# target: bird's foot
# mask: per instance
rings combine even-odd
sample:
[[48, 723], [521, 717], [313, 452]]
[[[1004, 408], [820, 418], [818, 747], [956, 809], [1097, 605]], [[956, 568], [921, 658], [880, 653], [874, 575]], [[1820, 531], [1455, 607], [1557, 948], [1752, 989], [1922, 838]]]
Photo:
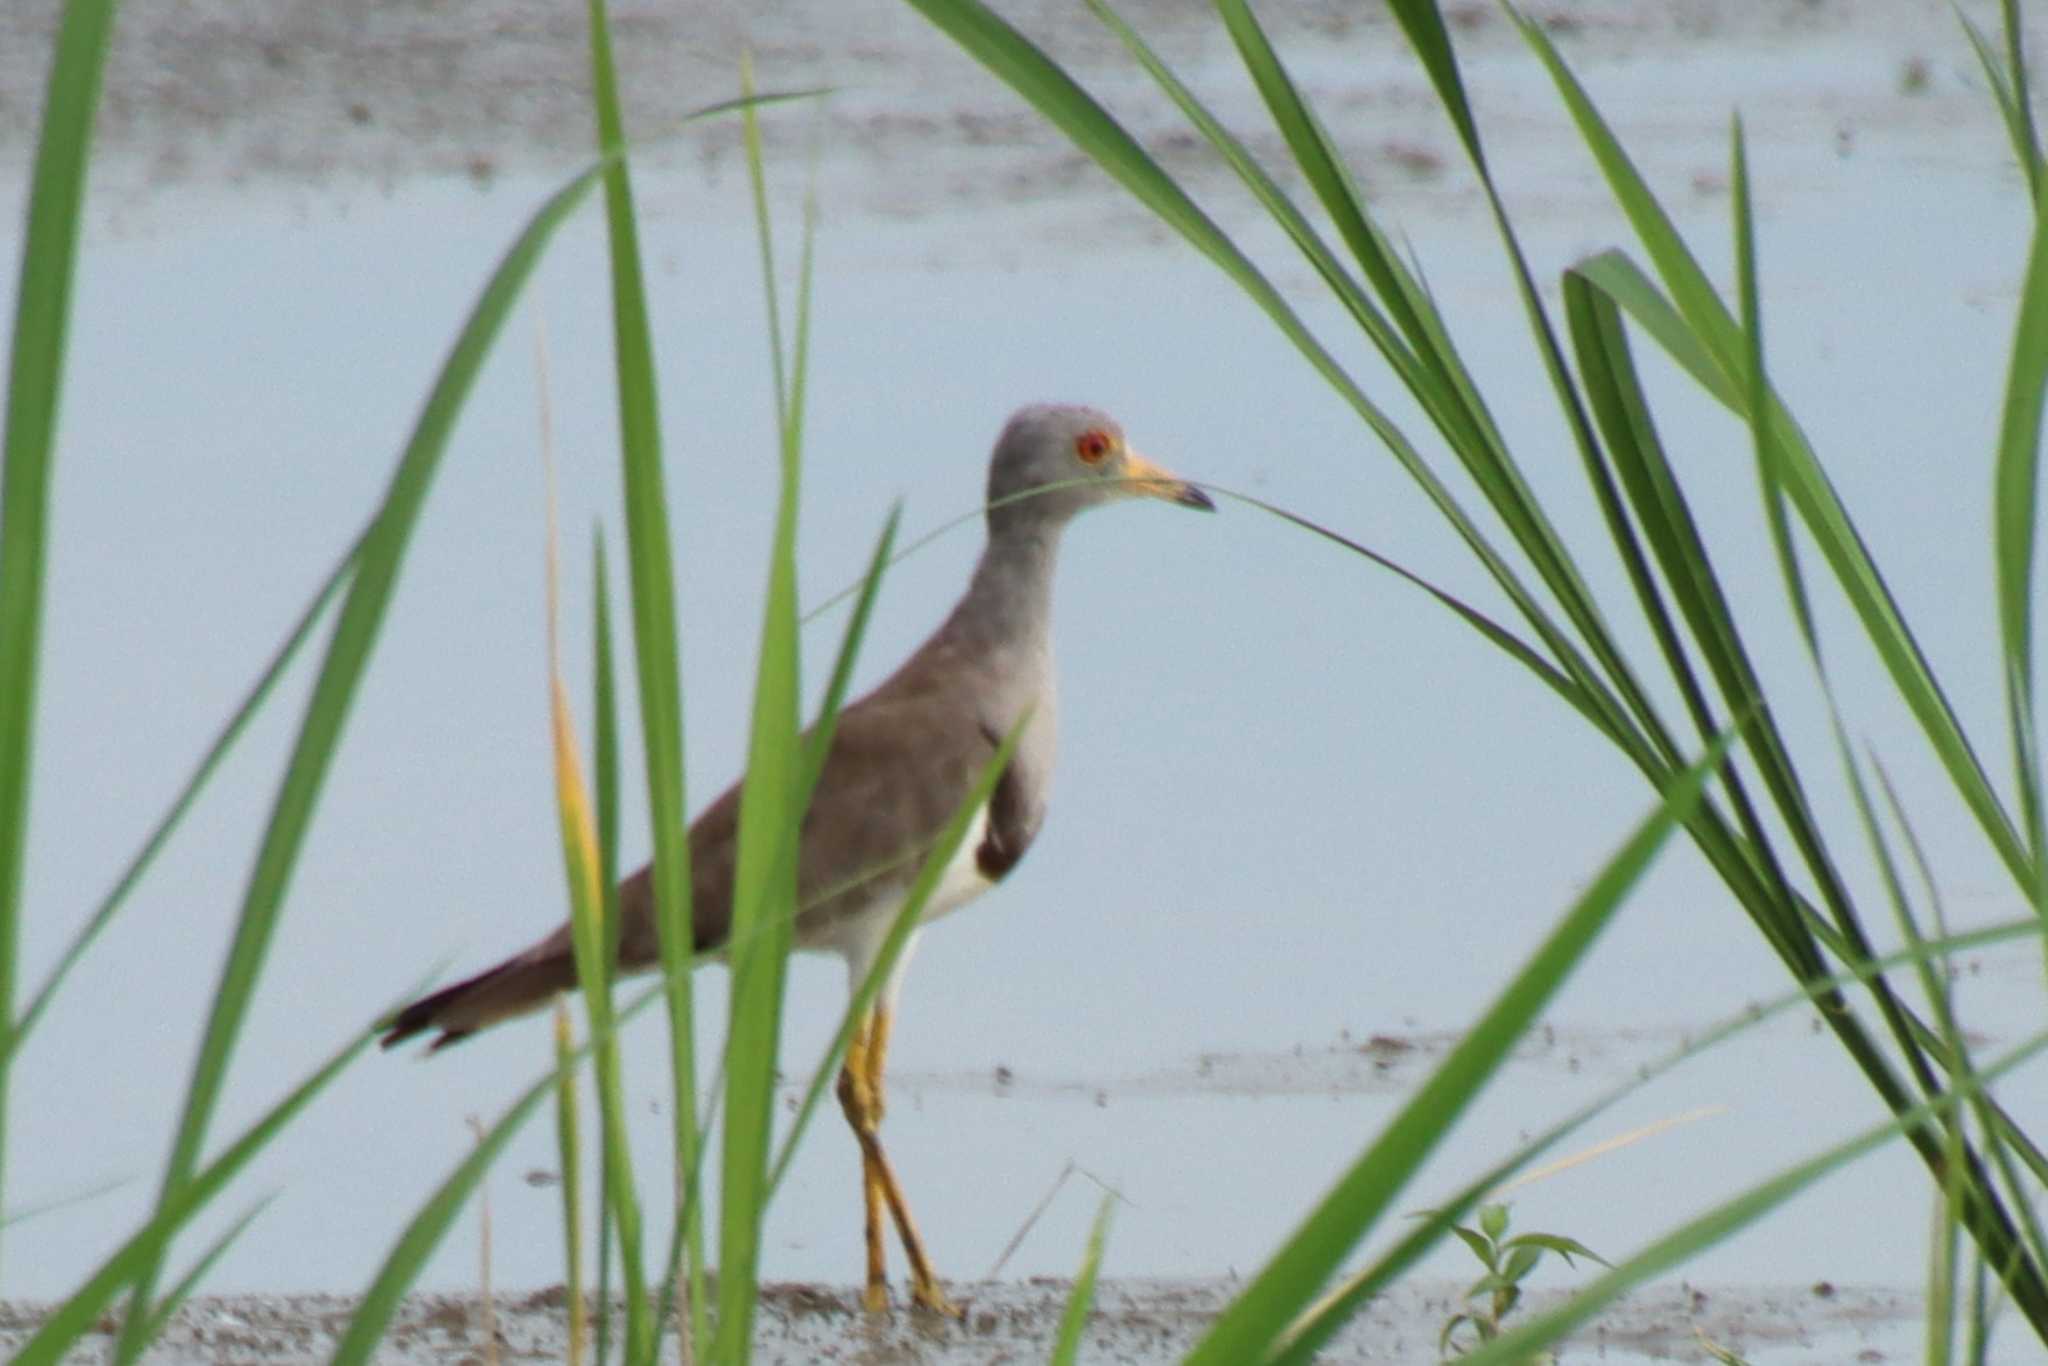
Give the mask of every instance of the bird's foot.
[[947, 1318], [957, 1320], [964, 1318], [964, 1310], [948, 1298], [935, 1279], [913, 1279], [912, 1290], [912, 1302], [916, 1309]]
[[871, 1315], [886, 1313], [890, 1306], [888, 1287], [885, 1280], [870, 1280], [863, 1291], [862, 1301], [864, 1310]]

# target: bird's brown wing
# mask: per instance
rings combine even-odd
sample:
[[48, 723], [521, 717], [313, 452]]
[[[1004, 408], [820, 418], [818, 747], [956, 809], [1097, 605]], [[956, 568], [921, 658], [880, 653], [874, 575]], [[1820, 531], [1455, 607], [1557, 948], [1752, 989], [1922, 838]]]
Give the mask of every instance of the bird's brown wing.
[[[843, 711], [802, 828], [799, 881], [799, 936], [803, 941], [828, 937], [832, 924], [906, 888], [997, 748], [972, 706], [935, 692], [883, 692]], [[569, 929], [566, 923], [540, 942], [486, 971], [415, 1002], [398, 1013], [382, 1040], [386, 1048], [425, 1031], [439, 1029], [438, 1049], [507, 1018], [535, 1010], [576, 981]], [[699, 951], [724, 948], [730, 927], [739, 802], [737, 782], [702, 813], [690, 830], [693, 932]], [[626, 878], [620, 887], [622, 971], [645, 970], [660, 960], [651, 865]], [[1023, 850], [1014, 835], [1006, 867]]]
[[[798, 892], [800, 941], [826, 937], [833, 923], [907, 887], [949, 821], [970, 793], [996, 748], [970, 708], [929, 694], [895, 698], [872, 697], [842, 713], [802, 827]], [[700, 949], [724, 948], [730, 928], [732, 884], [737, 846], [738, 785], [705, 811], [692, 830], [694, 932]], [[658, 956], [651, 894], [644, 869], [621, 892], [630, 894], [620, 961], [628, 970], [652, 964]]]

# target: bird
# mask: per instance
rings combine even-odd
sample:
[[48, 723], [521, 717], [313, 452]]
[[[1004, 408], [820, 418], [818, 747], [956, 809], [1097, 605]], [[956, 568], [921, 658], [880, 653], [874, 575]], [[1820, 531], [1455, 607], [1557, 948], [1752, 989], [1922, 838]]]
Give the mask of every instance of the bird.
[[[905, 1250], [913, 1307], [958, 1316], [936, 1274], [879, 1137], [885, 1106], [885, 1061], [899, 995], [918, 932], [1002, 882], [1035, 842], [1046, 816], [1056, 748], [1056, 693], [1050, 616], [1057, 554], [1067, 524], [1089, 507], [1144, 497], [1210, 512], [1216, 507], [1204, 490], [1139, 454], [1114, 418], [1093, 407], [1040, 403], [1019, 409], [1001, 429], [988, 465], [985, 546], [964, 595], [932, 635], [877, 687], [844, 707], [800, 828], [795, 947], [840, 955], [856, 992], [874, 968], [918, 870], [1013, 730], [1019, 730], [1009, 762], [971, 824], [887, 980], [852, 1033], [835, 1091], [861, 1155], [866, 1269], [863, 1303], [872, 1312], [887, 1309], [885, 1210]], [[539, 1009], [577, 982], [568, 924], [524, 951], [399, 1010], [381, 1037], [385, 1049], [435, 1029], [434, 1052], [503, 1020]], [[720, 950], [729, 934], [741, 784], [737, 782], [700, 814], [689, 830], [694, 940], [700, 952]], [[651, 864], [621, 882], [617, 967], [622, 973], [659, 967]]]

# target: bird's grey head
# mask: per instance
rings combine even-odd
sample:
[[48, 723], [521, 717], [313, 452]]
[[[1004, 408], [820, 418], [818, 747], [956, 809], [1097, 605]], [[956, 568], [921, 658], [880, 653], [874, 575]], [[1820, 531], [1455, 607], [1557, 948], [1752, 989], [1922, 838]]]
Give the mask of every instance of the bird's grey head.
[[1127, 442], [1120, 424], [1104, 412], [1084, 406], [1041, 404], [1018, 409], [1003, 429], [992, 456], [988, 483], [989, 519], [992, 532], [1008, 527], [1059, 526], [1086, 507], [1132, 497], [1151, 497], [1207, 511], [1215, 506], [1203, 491], [1140, 455]]

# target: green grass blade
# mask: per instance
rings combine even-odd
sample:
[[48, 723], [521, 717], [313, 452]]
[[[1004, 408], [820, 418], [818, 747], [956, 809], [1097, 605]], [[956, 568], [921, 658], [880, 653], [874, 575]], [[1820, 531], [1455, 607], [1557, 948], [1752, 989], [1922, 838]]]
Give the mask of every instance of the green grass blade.
[[1978, 26], [1956, 5], [1952, 5], [1957, 18], [1976, 54], [1995, 106], [2006, 126], [2016, 159], [2027, 178], [2030, 196], [2039, 195], [2042, 181], [2040, 154], [2035, 142], [2030, 109], [2015, 98], [1997, 51]]
[[606, 971], [615, 975], [619, 930], [618, 905], [620, 820], [619, 815], [620, 789], [615, 662], [612, 637], [608, 558], [601, 526], [593, 536], [593, 643], [594, 789], [599, 861], [599, 883], [605, 897]]
[[[536, 211], [489, 278], [432, 388], [362, 550], [300, 729], [248, 885], [234, 938], [218, 987], [165, 1173], [160, 1208], [170, 1203], [190, 1180], [282, 907], [292, 872], [354, 697], [381, 628], [413, 530], [456, 421], [485, 357], [551, 237], [592, 187], [599, 169], [595, 167], [570, 181]], [[117, 1358], [124, 1363], [135, 1359], [161, 1254], [159, 1248], [139, 1276]]]
[[1217, 0], [1219, 12], [1296, 164], [1405, 339], [1405, 347], [1386, 335], [1377, 317], [1360, 317], [1373, 341], [1425, 409], [1505, 524], [1574, 617], [1595, 617], [1591, 596], [1508, 450], [1429, 295], [1366, 210], [1364, 194], [1310, 104], [1301, 93], [1246, 0]]
[[1574, 264], [1572, 271], [1590, 280], [1619, 304], [1697, 384], [1732, 412], [1746, 417], [1748, 399], [1735, 377], [1723, 370], [1704, 342], [1653, 281], [1625, 253], [1610, 247]]
[[[1793, 1167], [1669, 1233], [1595, 1281], [1561, 1307], [1507, 1332], [1459, 1359], [1470, 1366], [1506, 1366], [1527, 1361], [1529, 1354], [1557, 1341], [1631, 1289], [1671, 1269], [1747, 1227], [1826, 1176], [1933, 1117], [1939, 1106], [1923, 1105]], [[2048, 1049], [2048, 1031], [2035, 1035], [1982, 1073], [1986, 1082]], [[1954, 1097], [1944, 1097], [1941, 1105], [1953, 1105]]]
[[922, 14], [1012, 87], [1134, 195], [1235, 282], [1383, 442], [1500, 585], [1564, 669], [1612, 719], [1611, 727], [1625, 726], [1621, 708], [1595, 679], [1569, 639], [1559, 630], [1397, 424], [1373, 402], [1299, 318], [1276, 288], [1106, 111], [1030, 41], [977, 0], [909, 0]]
[[579, 1111], [572, 1065], [575, 1051], [569, 1008], [558, 1000], [553, 1011], [555, 1055], [558, 1079], [555, 1094], [558, 1156], [563, 1210], [566, 1307], [566, 1356], [569, 1366], [581, 1366], [586, 1335], [582, 1245], [583, 1241], [582, 1163]]
[[361, 1366], [373, 1360], [401, 1300], [482, 1179], [504, 1148], [548, 1098], [555, 1095], [564, 1075], [602, 1046], [615, 1043], [617, 1030], [652, 1004], [663, 992], [656, 986], [616, 1013], [603, 1033], [592, 1030], [591, 1038], [529, 1085], [465, 1155], [407, 1225], [358, 1303], [355, 1315], [331, 1359], [332, 1366]]
[[919, 923], [924, 908], [938, 886], [946, 867], [964, 842], [975, 818], [991, 797], [1030, 718], [1027, 713], [1004, 738], [970, 792], [928, 852], [865, 979], [853, 991], [838, 1031], [816, 1068], [772, 1172], [768, 1188], [772, 1191], [780, 1182], [832, 1076], [838, 1071], [857, 1023], [865, 1018]]
[[1073, 1366], [1078, 1361], [1081, 1343], [1092, 1306], [1108, 1230], [1116, 1199], [1115, 1195], [1105, 1195], [1091, 1230], [1082, 1262], [1076, 1276], [1058, 1328], [1049, 1362], [1053, 1366]]
[[153, 1317], [145, 1332], [146, 1340], [153, 1341], [160, 1338], [181, 1305], [190, 1298], [207, 1275], [239, 1237], [276, 1198], [274, 1192], [249, 1208], [208, 1248], [181, 1279], [160, 1298], [153, 1308]]
[[[1416, 310], [1414, 284], [1367, 213], [1358, 187], [1245, 0], [1217, 0], [1218, 11], [1296, 164], [1379, 295], [1406, 343], [1400, 350], [1408, 365], [1403, 372], [1412, 385], [1429, 383], [1415, 367], [1427, 367], [1440, 353]], [[1393, 340], [1373, 337], [1385, 354]]]
[[[690, 965], [694, 950], [686, 798], [683, 775], [682, 699], [674, 598], [674, 571], [649, 320], [629, 168], [622, 158], [607, 166], [605, 186], [624, 491], [635, 651], [654, 854], [654, 889], [663, 973], [668, 992], [678, 1210], [685, 1211], [692, 1342], [700, 1349], [705, 1345], [702, 1236], [683, 1178], [696, 1169], [696, 1054]], [[590, 0], [587, 12], [592, 44], [593, 94], [601, 149], [616, 155], [625, 145], [617, 79], [604, 0]]]
[[[4, 464], [0, 464], [0, 1023], [13, 1021], [25, 859], [51, 478], [92, 127], [116, 8], [114, 0], [69, 0], [59, 18], [29, 194], [26, 229], [18, 280], [5, 412]], [[13, 1049], [0, 1052], [0, 1201], [4, 1201], [7, 1103]]]
[[122, 908], [221, 763], [268, 700], [275, 687], [329, 607], [352, 568], [361, 542], [357, 541], [332, 570], [282, 644], [200, 760], [181, 790], [110, 890], [64, 950], [11, 1031], [0, 1022], [0, 1056], [11, 1056], [24, 1042], [72, 970]]
[[1483, 148], [1439, 7], [1433, 0], [1389, 0], [1389, 5], [1428, 77], [1475, 166], [1485, 164]]
[[[750, 105], [742, 112], [742, 146], [756, 228], [757, 247], [762, 277], [769, 344], [773, 402], [779, 427], [786, 422], [790, 407], [789, 384], [783, 346], [781, 315], [775, 271], [772, 224], [768, 203], [758, 109]], [[743, 97], [755, 94], [751, 49], [743, 49], [740, 56], [740, 82]]]
[[2024, 49], [2024, 29], [2021, 21], [2018, 0], [2001, 0], [2001, 18], [2007, 64], [2007, 88], [2010, 92], [2016, 129], [2015, 138], [2021, 161], [2038, 200], [2042, 194], [2043, 157], [2033, 119], [2029, 72]]
[[1978, 932], [1926, 941], [1856, 968], [1838, 973], [1754, 1007], [1682, 1043], [1578, 1109], [1461, 1188], [1453, 1197], [1437, 1203], [1394, 1247], [1352, 1275], [1290, 1327], [1270, 1361], [1276, 1366], [1303, 1366], [1352, 1317], [1452, 1232], [1467, 1213], [1571, 1134], [1613, 1106], [1730, 1039], [1796, 1009], [1812, 1009], [1827, 995], [1904, 965], [1945, 959], [1972, 944], [1980, 946], [2043, 937], [2043, 926], [2032, 916]]
[[[775, 1083], [780, 1052], [782, 1003], [797, 911], [797, 831], [803, 816], [796, 536], [801, 484], [801, 425], [779, 350], [779, 324], [769, 328], [775, 346], [781, 478], [759, 656], [750, 743], [740, 800], [730, 937], [731, 1007], [725, 1058], [726, 1082], [717, 1331], [710, 1356], [715, 1360], [741, 1360], [751, 1339], [773, 1137]], [[745, 117], [747, 157], [770, 316], [778, 309], [772, 285], [773, 252], [757, 121], [750, 110]]]
[[1672, 786], [1665, 799], [1613, 858], [1484, 1015], [1241, 1294], [1226, 1308], [1188, 1359], [1191, 1366], [1252, 1361], [1284, 1333], [1328, 1281], [1342, 1259], [1379, 1217], [1533, 1022], [1595, 940], [1676, 825], [1687, 818], [1731, 737], [1723, 737]]
[[[1994, 523], [2004, 669], [2011, 736], [2022, 817], [2036, 867], [2044, 867], [2043, 811], [2036, 727], [2032, 614], [2040, 446], [2044, 399], [2048, 394], [2048, 182], [2035, 207], [2035, 229], [2023, 280], [2002, 414], [1994, 488]], [[2048, 881], [2037, 877], [2033, 892], [2037, 907], [2048, 916]]]
[[[1568, 273], [1567, 301], [1581, 349], [1581, 367], [1614, 453], [1687, 617], [1730, 707], [1756, 714], [1748, 747], [1834, 919], [1829, 948], [1851, 962], [1868, 961], [1872, 946], [1826, 847], [1747, 657], [1668, 465], [1657, 446], [1646, 405], [1629, 367], [1617, 309], [1605, 297]], [[1821, 930], [1769, 851], [1768, 834], [1752, 811], [1737, 778], [1730, 773], [1728, 788], [1774, 894], [1765, 901], [1743, 901], [1753, 920], [1801, 979], [1817, 976], [1821, 960], [1812, 938]], [[1903, 1113], [1914, 1100], [1889, 1058], [1841, 1002], [1827, 1002], [1821, 1014], [1893, 1112]], [[1866, 981], [1924, 1096], [1940, 1091], [1935, 1065], [1922, 1043], [1926, 1028], [1911, 1016], [1884, 978], [1874, 975]], [[2012, 1222], [1987, 1184], [1975, 1179], [1968, 1184], [1968, 1215], [1989, 1250], [2015, 1247]], [[1910, 1135], [1931, 1170], [1942, 1171], [1943, 1135], [1918, 1128]], [[2029, 1307], [2040, 1305], [2044, 1295], [2031, 1267], [2015, 1265], [2015, 1291]], [[1628, 409], [1627, 420], [1617, 420], [1608, 409], [1616, 401]]]
[[12, 1366], [54, 1366], [95, 1325], [117, 1293], [134, 1281], [145, 1268], [156, 1264], [169, 1240], [304, 1111], [307, 1105], [370, 1045], [382, 1028], [381, 1023], [351, 1039], [192, 1178], [96, 1270], [94, 1274], [55, 1309], [17, 1355]]
[[[901, 503], [892, 506], [858, 590], [854, 608], [845, 629], [818, 718], [809, 731], [802, 762], [801, 803], [807, 807], [828, 756], [840, 709], [850, 685], [854, 665], [866, 632], [883, 575], [889, 567], [901, 514]], [[780, 1152], [768, 1175], [765, 1199], [772, 1199], [795, 1151], [797, 1137], [804, 1131], [833, 1074], [830, 1065], [816, 1070]], [[844, 1039], [828, 1055], [827, 1064], [835, 1064], [835, 1054], [844, 1051]], [[855, 1016], [848, 1016], [842, 1027], [847, 1039]]]
[[[594, 745], [599, 868], [605, 938], [606, 1009], [611, 1010], [621, 920], [618, 870], [620, 789], [615, 671], [612, 641], [608, 559], [601, 526], [594, 535], [593, 615]], [[598, 1250], [596, 1360], [606, 1362], [610, 1343], [610, 1272], [614, 1235], [612, 1194], [611, 1147], [601, 1141], [599, 1147]], [[684, 1228], [679, 1220], [675, 1233], [679, 1250]], [[667, 1279], [675, 1275], [672, 1265]]]
[[648, 1311], [643, 1262], [642, 1211], [633, 1174], [612, 1008], [616, 927], [606, 918], [609, 906], [589, 793], [582, 776], [567, 687], [561, 672], [558, 624], [558, 556], [550, 466], [546, 559], [546, 628], [549, 686], [549, 714], [555, 790], [577, 981], [583, 995], [595, 1048], [606, 1202], [618, 1229], [627, 1296], [628, 1360], [651, 1361], [657, 1329]]
[[900, 500], [891, 506], [866, 570], [858, 585], [853, 609], [844, 631], [817, 718], [807, 733], [801, 788], [805, 805], [823, 770], [836, 730], [838, 716], [848, 691], [884, 575], [890, 566], [899, 529], [902, 505]]
[[1254, 507], [1353, 553], [1386, 570], [1432, 597], [1562, 698], [1591, 723], [1621, 743], [1623, 737], [1609, 729], [1610, 716], [1592, 704], [1585, 691], [1518, 636], [1461, 599], [1395, 561], [1325, 525], [1257, 497], [1212, 485], [1203, 485], [1209, 492]]
[[[1568, 270], [1564, 289], [1568, 321], [1588, 401], [1605, 439], [1605, 449], [1678, 608], [1729, 709], [1758, 713], [1749, 738], [1760, 765], [1778, 759], [1760, 690], [1702, 542], [1655, 429], [1654, 419], [1637, 377], [1618, 310], [1605, 296]], [[1728, 771], [1729, 790], [1766, 895], [1743, 903], [1755, 924], [1799, 979], [1811, 978], [1823, 971], [1820, 954], [1798, 912], [1798, 903], [1736, 771]], [[1636, 586], [1674, 677], [1702, 733], [1711, 734], [1721, 725], [1653, 585], [1640, 576]], [[1793, 780], [1779, 771], [1788, 807], [1803, 812]], [[1612, 532], [1618, 539], [1624, 534], [1618, 522]]]
[[[1911, 912], [1909, 901], [1885, 847], [1877, 852], [1905, 941], [1918, 952], [1915, 962], [1924, 995], [1932, 1005], [1941, 1048], [1929, 1048], [1951, 1078], [1975, 1079], [1977, 1072], [1967, 1033], [1953, 1009], [1951, 950], [1930, 943]], [[2029, 1166], [2037, 1183], [2048, 1184], [2048, 1159], [2025, 1133], [2013, 1124], [1988, 1092], [1979, 1087], [1970, 1096], [1984, 1144], [2003, 1182], [2029, 1259], [2035, 1267], [2048, 1267], [2048, 1235], [2037, 1212], [2035, 1194], [2015, 1168], [2015, 1160]], [[1939, 938], [1948, 939], [1949, 928], [1927, 854], [1883, 765], [1873, 758], [1871, 763], [1893, 819], [1914, 865]], [[1873, 842], [1883, 845], [1876, 818], [1859, 776], [1852, 772], [1852, 786]], [[1976, 1172], [1976, 1155], [1963, 1143], [1960, 1153], [1945, 1155], [1950, 1173]], [[1951, 1125], [1951, 1135], [1960, 1134], [1960, 1127]]]
[[1811, 658], [1825, 680], [1819, 636], [1792, 537], [1785, 496], [1785, 477], [1779, 447], [1770, 440], [1767, 421], [1769, 386], [1764, 363], [1764, 348], [1753, 209], [1746, 147], [1741, 120], [1737, 115], [1731, 127], [1731, 182], [1742, 333], [1744, 340], [1746, 406], [1767, 522], [1789, 602]]
[[[1432, 338], [1425, 351], [1462, 398], [1471, 415], [1473, 450], [1465, 462], [1483, 482], [1503, 490], [1496, 500], [1522, 546], [1564, 608], [1639, 729], [1640, 738], [1623, 746], [1646, 748], [1655, 759], [1646, 766], [1657, 784], [1683, 764], [1681, 748], [1660, 716], [1656, 700], [1636, 674], [1564, 542], [1521, 473], [1459, 356], [1443, 320], [1424, 294], [1418, 311]], [[1636, 547], [1615, 521], [1615, 503], [1602, 475], [1598, 442], [1585, 403], [1566, 364], [1563, 346], [1492, 174], [1440, 12], [1430, 0], [1394, 0], [1396, 16], [1428, 73], [1476, 172], [1515, 280], [1516, 290], [1543, 368], [1630, 574], [1641, 596], [1644, 583]]]
[[[1782, 403], [1773, 398], [1769, 415], [1770, 439], [1779, 445], [1789, 493], [1899, 692], [1996, 850], [2023, 886], [2033, 886], [2030, 859], [1929, 663], [1805, 437]], [[1694, 356], [1701, 352], [1722, 377], [1708, 391], [1743, 408], [1743, 342], [1740, 329], [1616, 138], [1541, 26], [1510, 10], [1527, 42], [1545, 65], [1610, 188], [1662, 278], [1672, 303], [1695, 337]]]
[[131, 1185], [136, 1177], [120, 1177], [101, 1181], [94, 1185], [72, 1193], [56, 1196], [26, 1207], [15, 1206], [0, 1216], [0, 1227], [7, 1227], [61, 1212], [85, 1204]]

